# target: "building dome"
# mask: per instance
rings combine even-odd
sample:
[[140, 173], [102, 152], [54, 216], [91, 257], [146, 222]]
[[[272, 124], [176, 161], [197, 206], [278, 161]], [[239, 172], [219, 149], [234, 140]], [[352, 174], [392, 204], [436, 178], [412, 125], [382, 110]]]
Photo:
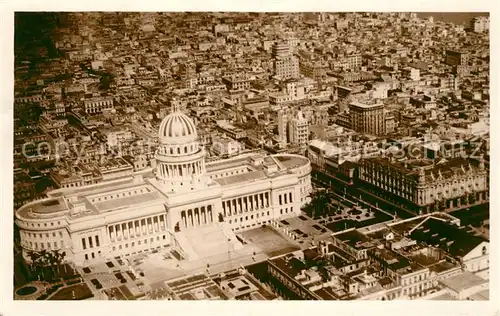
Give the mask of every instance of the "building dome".
[[204, 148], [199, 145], [196, 127], [193, 121], [186, 115], [176, 109], [172, 113], [166, 116], [160, 124], [159, 133], [159, 145], [156, 151], [156, 171], [157, 179], [161, 181], [169, 191], [174, 191], [193, 190], [196, 188], [205, 186], [205, 164], [204, 160], [205, 154]]
[[160, 125], [159, 132], [159, 136], [160, 142], [165, 144], [182, 143], [186, 143], [194, 141], [197, 139], [197, 134], [196, 127], [193, 121], [186, 115], [179, 111], [175, 111], [164, 118]]

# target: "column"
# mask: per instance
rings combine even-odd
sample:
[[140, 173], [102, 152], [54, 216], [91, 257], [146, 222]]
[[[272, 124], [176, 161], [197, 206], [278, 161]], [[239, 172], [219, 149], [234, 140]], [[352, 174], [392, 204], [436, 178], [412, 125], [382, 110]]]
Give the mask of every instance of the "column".
[[192, 217], [192, 211], [190, 208], [187, 212], [188, 216], [188, 227], [192, 227], [193, 226]]
[[205, 206], [202, 206], [201, 209], [203, 219], [203, 223], [205, 224], [209, 223], [207, 221], [207, 211]]
[[154, 233], [155, 232], [159, 232], [159, 227], [158, 216], [153, 216], [152, 220], [153, 226]]
[[208, 219], [210, 223], [213, 223], [213, 218], [212, 209], [211, 205], [208, 205], [207, 210], [208, 208], [208, 213], [209, 219]]
[[129, 235], [131, 238], [135, 237], [135, 233], [133, 225], [133, 221], [129, 221], [127, 225], [128, 225]]
[[147, 227], [147, 223], [146, 219], [142, 218], [140, 224], [141, 222], [141, 227], [142, 235], [146, 235], [148, 234]]
[[122, 235], [121, 237], [121, 232], [119, 228], [119, 225], [115, 225], [115, 228], [117, 239], [121, 239]]
[[165, 230], [165, 223], [164, 216], [163, 214], [159, 216], [159, 222], [160, 228], [162, 231]]
[[134, 223], [135, 228], [136, 236], [141, 236], [140, 221], [141, 220], [135, 220]]
[[115, 241], [116, 237], [116, 234], [114, 228], [113, 230], [113, 226], [108, 226], [109, 236], [111, 241]]
[[251, 195], [247, 198], [249, 198], [249, 202], [251, 210], [253, 211], [255, 209], [254, 204], [254, 195]]
[[151, 234], [154, 232], [153, 224], [153, 220], [152, 217], [148, 217], [146, 221], [147, 221], [147, 223], [148, 233]]
[[127, 224], [126, 223], [122, 223], [121, 226], [124, 238], [124, 239], [128, 239], [129, 235], [128, 237], [128, 233]]
[[183, 225], [184, 228], [188, 227], [187, 226], [186, 216], [186, 212], [185, 211], [181, 211], [181, 221]]

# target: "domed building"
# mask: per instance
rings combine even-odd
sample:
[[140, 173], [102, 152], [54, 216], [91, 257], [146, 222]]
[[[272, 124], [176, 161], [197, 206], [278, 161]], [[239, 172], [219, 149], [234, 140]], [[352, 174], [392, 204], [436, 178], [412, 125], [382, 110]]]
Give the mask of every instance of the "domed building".
[[205, 170], [205, 150], [199, 145], [196, 127], [192, 120], [186, 115], [179, 111], [175, 111], [164, 118], [159, 129], [159, 146], [156, 155], [157, 168], [156, 173], [157, 178], [164, 186], [166, 190], [173, 192], [179, 192], [192, 190], [201, 188], [206, 185]]
[[234, 234], [300, 214], [300, 209], [306, 202], [311, 189], [309, 160], [303, 156], [283, 154], [268, 156], [261, 153], [248, 153], [228, 159], [206, 163], [204, 147], [200, 145], [195, 124], [189, 117], [177, 109], [164, 118], [159, 127], [159, 143], [155, 156], [156, 163], [152, 178], [139, 173], [134, 176], [82, 187], [56, 189], [48, 193], [48, 198], [28, 203], [16, 211], [16, 222], [20, 228], [21, 244], [26, 260], [29, 251], [56, 250], [66, 251], [66, 259], [82, 266], [99, 262], [115, 257], [130, 256], [149, 251], [177, 251], [184, 258], [191, 261], [202, 260], [207, 263], [215, 263], [223, 257], [227, 260], [228, 249], [239, 252], [239, 256], [257, 251], [256, 246], [242, 244]]

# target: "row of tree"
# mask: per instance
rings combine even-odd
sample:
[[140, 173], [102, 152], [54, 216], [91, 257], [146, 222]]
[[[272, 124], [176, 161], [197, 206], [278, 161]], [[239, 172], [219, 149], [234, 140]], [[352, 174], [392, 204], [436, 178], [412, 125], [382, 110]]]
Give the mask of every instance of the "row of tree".
[[56, 270], [59, 275], [61, 265], [67, 274], [65, 261], [66, 253], [58, 250], [51, 251], [43, 250], [39, 252], [31, 251], [27, 254], [31, 261], [30, 265], [31, 269], [37, 276], [37, 280], [47, 280], [56, 275]]
[[330, 215], [331, 206], [330, 202], [334, 199], [330, 192], [326, 190], [318, 190], [312, 193], [308, 196], [312, 199], [305, 207], [304, 210], [307, 214], [313, 218], [320, 217], [326, 215]]

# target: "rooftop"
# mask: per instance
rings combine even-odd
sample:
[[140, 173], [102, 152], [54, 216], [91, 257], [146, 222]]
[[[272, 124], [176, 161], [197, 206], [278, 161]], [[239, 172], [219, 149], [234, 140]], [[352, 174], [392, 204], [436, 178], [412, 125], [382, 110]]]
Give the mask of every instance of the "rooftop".
[[488, 242], [488, 240], [482, 237], [472, 235], [464, 229], [452, 224], [430, 217], [411, 233], [411, 238], [420, 242], [424, 242], [429, 245], [433, 245], [437, 246], [451, 254], [453, 256], [463, 257], [483, 242]]
[[438, 281], [452, 290], [458, 293], [465, 290], [481, 285], [486, 285], [489, 281], [482, 278], [472, 273], [468, 272], [462, 272], [464, 273], [448, 278]]
[[364, 235], [357, 230], [352, 230], [348, 231], [333, 235], [336, 238], [356, 249], [362, 249], [372, 245], [369, 238]]

